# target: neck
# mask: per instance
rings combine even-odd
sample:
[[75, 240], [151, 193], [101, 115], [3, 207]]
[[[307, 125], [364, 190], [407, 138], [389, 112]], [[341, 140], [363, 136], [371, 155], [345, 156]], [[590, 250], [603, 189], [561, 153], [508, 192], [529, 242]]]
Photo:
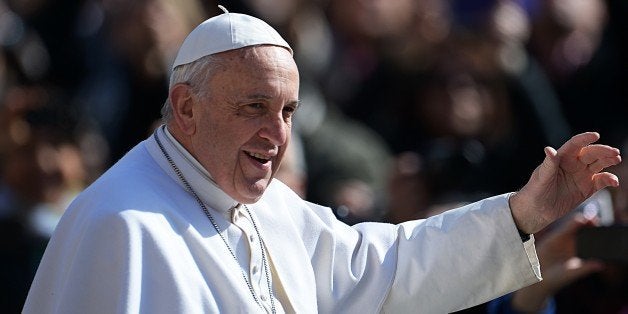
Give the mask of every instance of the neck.
[[191, 138], [190, 136], [186, 134], [177, 126], [175, 122], [171, 121], [166, 124], [166, 127], [168, 131], [177, 141], [182, 146], [191, 154], [194, 155], [192, 151]]

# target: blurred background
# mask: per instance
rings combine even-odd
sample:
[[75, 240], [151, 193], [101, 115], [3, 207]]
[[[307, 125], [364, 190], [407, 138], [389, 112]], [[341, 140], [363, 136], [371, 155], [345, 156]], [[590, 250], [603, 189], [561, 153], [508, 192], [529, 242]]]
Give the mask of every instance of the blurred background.
[[[605, 144], [628, 149], [628, 2], [619, 0], [244, 0], [233, 1], [187, 0], [0, 0], [0, 285], [0, 313], [19, 312], [48, 239], [65, 208], [74, 196], [159, 125], [160, 109], [167, 96], [168, 75], [178, 47], [188, 32], [205, 19], [220, 13], [218, 3], [231, 11], [256, 15], [275, 27], [292, 45], [301, 75], [301, 107], [295, 116], [293, 143], [278, 176], [306, 199], [332, 207], [339, 219], [351, 224], [364, 221], [400, 222], [425, 217], [487, 196], [518, 190], [543, 157], [543, 146], [557, 146], [579, 131], [599, 131]], [[574, 282], [556, 295], [559, 313], [628, 313], [628, 288], [625, 264]], [[605, 190], [585, 207], [607, 225], [628, 223], [628, 183], [617, 189]], [[628, 182], [628, 164], [610, 170]]]

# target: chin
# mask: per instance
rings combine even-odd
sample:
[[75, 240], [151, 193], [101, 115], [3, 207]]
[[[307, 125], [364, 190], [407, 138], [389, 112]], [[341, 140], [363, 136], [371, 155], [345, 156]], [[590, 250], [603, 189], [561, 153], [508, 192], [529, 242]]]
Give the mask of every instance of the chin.
[[252, 204], [257, 202], [263, 196], [263, 192], [259, 194], [253, 195], [249, 194], [245, 195], [239, 195], [239, 197], [235, 199], [238, 202], [244, 204]]
[[239, 199], [236, 199], [237, 201], [242, 203], [249, 204], [257, 202], [263, 195], [265, 191], [270, 183], [269, 181], [263, 184], [257, 183], [250, 186], [239, 194]]

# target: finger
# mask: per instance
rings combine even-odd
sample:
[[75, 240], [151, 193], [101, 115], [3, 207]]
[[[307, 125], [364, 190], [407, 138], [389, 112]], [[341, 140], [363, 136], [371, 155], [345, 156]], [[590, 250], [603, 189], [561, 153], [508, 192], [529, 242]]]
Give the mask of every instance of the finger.
[[619, 149], [607, 145], [598, 144], [586, 146], [581, 149], [578, 157], [583, 163], [588, 164], [593, 163], [596, 159], [606, 157], [611, 157], [619, 155], [620, 153]]
[[574, 215], [572, 218], [568, 219], [566, 223], [558, 229], [556, 233], [560, 235], [571, 235], [575, 234], [578, 230], [585, 226], [589, 226], [590, 220], [586, 219], [584, 216], [580, 215]]
[[557, 152], [553, 147], [547, 146], [544, 150], [546, 156], [539, 168], [539, 176], [542, 181], [549, 179], [553, 176], [558, 167], [560, 161], [557, 156]]
[[603, 270], [605, 265], [601, 262], [592, 260], [583, 260], [576, 257], [572, 257], [565, 264], [567, 271], [564, 279], [569, 282], [585, 276], [594, 272]]
[[577, 134], [570, 139], [564, 144], [560, 147], [558, 151], [559, 155], [577, 155], [580, 149], [599, 140], [600, 136], [598, 132], [587, 132], [585, 133]]
[[602, 158], [595, 161], [587, 166], [589, 170], [593, 173], [597, 173], [608, 167], [619, 164], [621, 162], [621, 158], [618, 154], [617, 156]]
[[579, 220], [582, 225], [581, 227], [592, 227], [599, 226], [600, 220], [596, 213], [592, 214], [583, 212], [581, 213], [575, 213], [574, 216], [575, 219]]
[[593, 175], [592, 178], [594, 185], [595, 190], [594, 192], [602, 189], [608, 187], [618, 187], [619, 185], [619, 180], [617, 176], [611, 173], [606, 172], [602, 172]]

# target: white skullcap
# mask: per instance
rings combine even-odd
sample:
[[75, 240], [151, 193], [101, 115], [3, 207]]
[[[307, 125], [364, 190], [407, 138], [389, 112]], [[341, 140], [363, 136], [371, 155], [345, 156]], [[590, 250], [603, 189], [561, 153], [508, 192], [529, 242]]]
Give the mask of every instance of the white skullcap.
[[245, 14], [229, 13], [224, 7], [219, 6], [225, 13], [219, 15], [206, 20], [194, 29], [186, 38], [180, 48], [172, 68], [195, 61], [205, 56], [239, 48], [256, 45], [272, 45], [284, 47], [293, 53], [292, 49], [286, 41], [280, 36], [278, 32], [265, 22], [260, 19]]

